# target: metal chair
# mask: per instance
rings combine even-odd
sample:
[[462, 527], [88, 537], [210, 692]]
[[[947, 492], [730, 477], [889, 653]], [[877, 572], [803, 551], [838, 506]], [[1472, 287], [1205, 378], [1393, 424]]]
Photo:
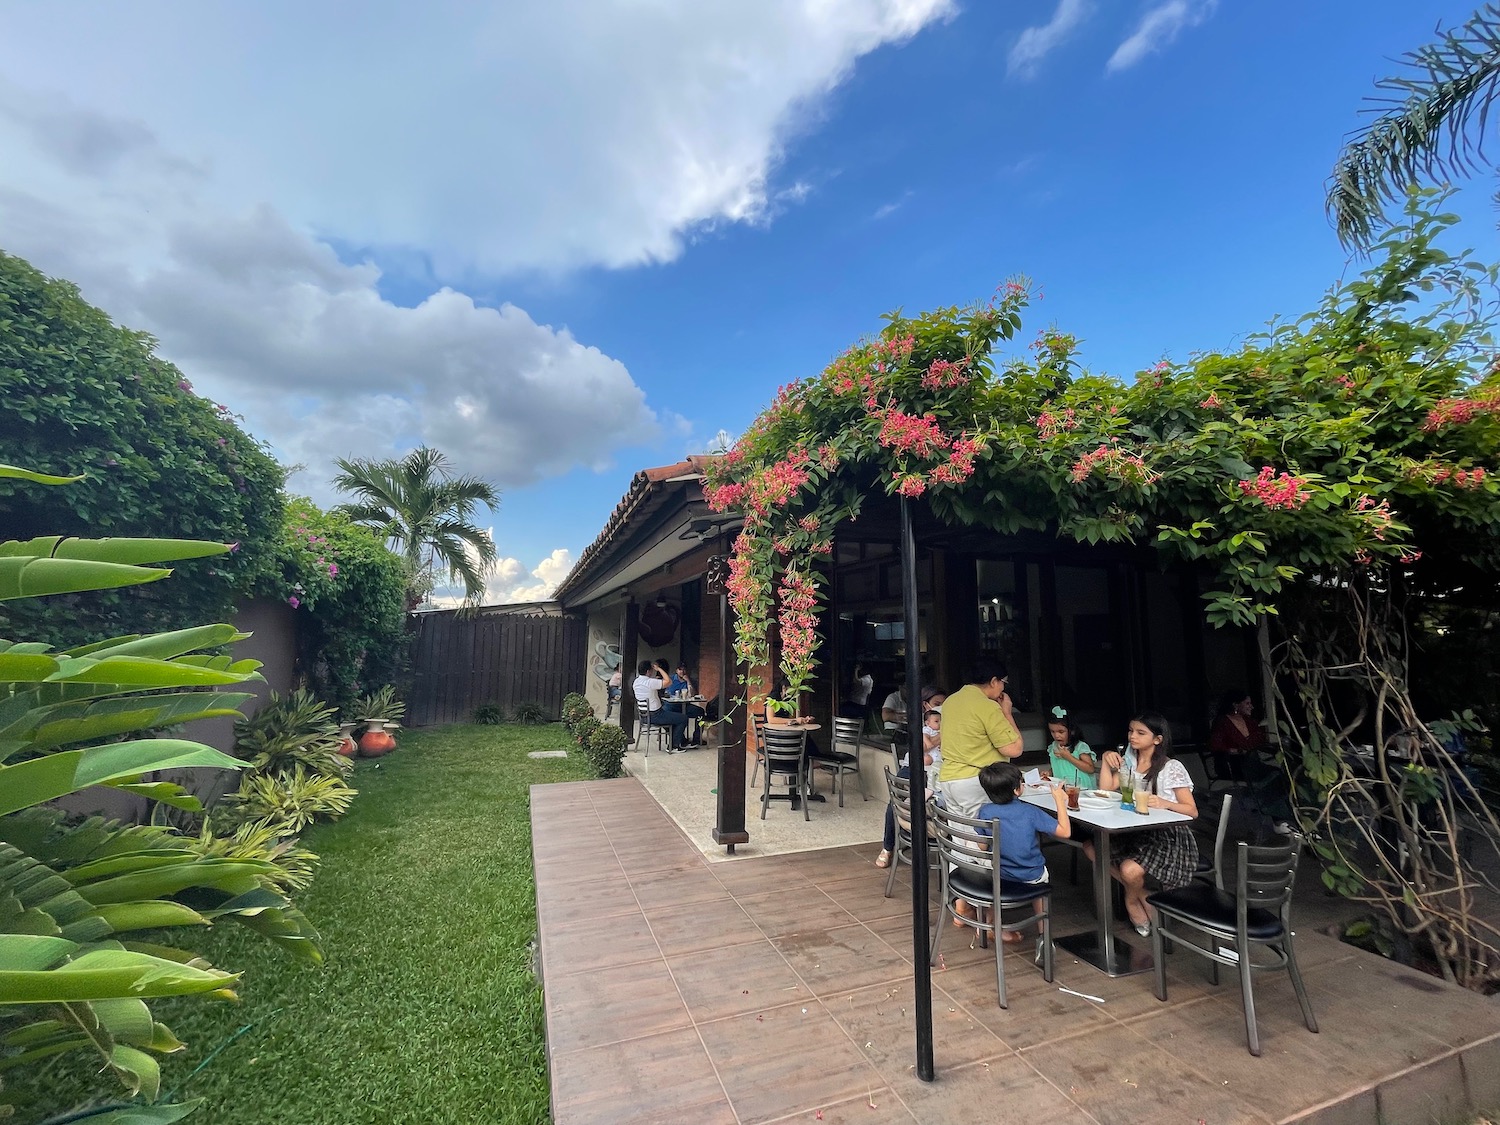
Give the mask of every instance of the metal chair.
[[[1166, 1001], [1165, 944], [1170, 939], [1180, 948], [1210, 960], [1210, 979], [1217, 985], [1219, 964], [1236, 967], [1240, 978], [1249, 1052], [1258, 1057], [1261, 1053], [1255, 1014], [1252, 977], [1256, 971], [1287, 969], [1309, 1032], [1319, 1031], [1295, 956], [1289, 907], [1300, 853], [1300, 839], [1272, 846], [1254, 846], [1238, 843], [1234, 893], [1200, 883], [1149, 895], [1147, 901], [1156, 910], [1152, 933], [1156, 997]], [[1179, 928], [1199, 931], [1208, 939], [1208, 948], [1184, 940]], [[1271, 963], [1253, 964], [1251, 954], [1256, 947], [1263, 947], [1274, 957]], [[1233, 950], [1220, 944], [1233, 941]]]
[[[932, 811], [930, 822], [941, 874], [940, 910], [932, 941], [931, 956], [936, 965], [942, 936], [949, 917], [958, 918], [993, 939], [999, 1007], [1008, 1008], [1004, 966], [1004, 944], [1001, 934], [1039, 926], [1044, 981], [1052, 982], [1054, 974], [1054, 955], [1050, 922], [1050, 886], [1046, 883], [1033, 884], [1007, 879], [999, 873], [999, 822], [979, 820], [937, 808]], [[1026, 906], [1025, 918], [1008, 923], [1003, 920], [1004, 909]], [[971, 918], [959, 915], [955, 906], [960, 899], [970, 903], [979, 913]], [[1034, 903], [1040, 901], [1044, 909], [1035, 912]]]
[[1198, 868], [1194, 874], [1194, 878], [1214, 885], [1220, 890], [1224, 890], [1223, 875], [1223, 851], [1229, 826], [1234, 796], [1230, 792], [1223, 795], [1217, 826], [1215, 842], [1211, 858], [1205, 856], [1200, 848]]
[[[860, 744], [862, 725], [858, 719], [834, 718], [833, 723], [833, 737], [831, 747], [828, 751], [810, 757], [810, 767], [814, 774], [819, 771], [830, 773], [832, 783], [837, 789], [840, 808], [844, 806], [844, 778], [852, 772], [857, 778], [862, 798], [867, 801], [868, 797], [860, 766]], [[850, 749], [841, 750], [841, 745]]]
[[666, 752], [667, 744], [662, 740], [670, 738], [671, 728], [650, 723], [650, 714], [648, 706], [644, 701], [636, 699], [636, 730], [635, 747], [640, 750], [645, 739], [643, 756], [649, 757], [650, 745], [651, 740], [655, 739], [659, 751]]
[[749, 713], [752, 747], [755, 757], [754, 766], [749, 784], [751, 789], [755, 788], [759, 770], [764, 767], [765, 757], [764, 731], [766, 724], [766, 714], [764, 710], [758, 711], [751, 710]]
[[[884, 897], [890, 898], [893, 893], [899, 864], [904, 860], [910, 865], [912, 860], [910, 779], [899, 777], [891, 767], [887, 766], [884, 770], [895, 822], [895, 846], [892, 851]], [[929, 862], [931, 862], [932, 842], [929, 836]]]
[[795, 777], [793, 794], [800, 796], [805, 820], [810, 821], [809, 778], [805, 731], [795, 727], [769, 726], [764, 730], [764, 785], [762, 797], [761, 819], [765, 820], [771, 797], [772, 774]]

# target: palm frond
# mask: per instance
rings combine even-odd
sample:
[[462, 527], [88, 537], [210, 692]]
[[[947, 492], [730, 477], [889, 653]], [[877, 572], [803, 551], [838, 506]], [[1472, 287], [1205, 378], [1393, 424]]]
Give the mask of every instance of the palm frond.
[[1490, 109], [1500, 90], [1500, 5], [1487, 3], [1459, 28], [1441, 34], [1438, 40], [1402, 57], [1407, 72], [1380, 80], [1376, 87], [1389, 95], [1370, 99], [1385, 107], [1370, 125], [1352, 136], [1341, 152], [1327, 186], [1326, 206], [1339, 238], [1346, 246], [1366, 248], [1384, 219], [1386, 205], [1398, 201], [1423, 175], [1446, 179], [1470, 173], [1489, 162], [1483, 147]]

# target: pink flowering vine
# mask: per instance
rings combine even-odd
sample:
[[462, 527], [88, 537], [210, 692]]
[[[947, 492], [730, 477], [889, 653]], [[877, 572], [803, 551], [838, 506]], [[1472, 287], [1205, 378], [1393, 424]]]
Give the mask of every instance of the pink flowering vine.
[[1141, 457], [1128, 453], [1115, 444], [1102, 444], [1095, 449], [1080, 456], [1071, 467], [1070, 477], [1076, 484], [1096, 475], [1138, 485], [1147, 485], [1155, 482], [1160, 476], [1149, 468]]
[[1270, 466], [1264, 466], [1255, 478], [1240, 481], [1238, 486], [1242, 494], [1257, 500], [1266, 507], [1272, 509], [1295, 510], [1302, 508], [1314, 494], [1306, 487], [1308, 479], [1285, 472], [1278, 473]]

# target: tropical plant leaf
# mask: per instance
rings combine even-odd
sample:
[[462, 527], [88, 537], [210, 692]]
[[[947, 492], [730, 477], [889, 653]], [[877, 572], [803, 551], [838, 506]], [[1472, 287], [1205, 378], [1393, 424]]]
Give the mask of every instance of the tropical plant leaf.
[[94, 591], [140, 585], [161, 580], [171, 575], [170, 570], [94, 561], [25, 557], [0, 557], [0, 600]]
[[[239, 974], [196, 968], [120, 948], [94, 948], [60, 965], [42, 969], [12, 969], [18, 960], [25, 965], [24, 950], [9, 948], [6, 944], [20, 940], [17, 935], [0, 935], [0, 1004], [56, 1004], [130, 997], [144, 999], [212, 992], [231, 997], [230, 986], [239, 979]], [[24, 938], [32, 942], [58, 942], [62, 939]]]
[[34, 483], [46, 485], [65, 485], [84, 479], [82, 475], [76, 476], [59, 476], [45, 474], [6, 464], [0, 464], [0, 478], [18, 479]]
[[214, 541], [198, 540], [115, 537], [96, 539], [67, 536], [43, 536], [24, 541], [8, 541], [0, 544], [0, 557], [29, 556], [39, 558], [69, 559], [129, 565], [149, 565], [215, 556], [228, 553], [230, 547]]
[[13, 765], [0, 765], [0, 816], [69, 794], [90, 786], [135, 779], [151, 770], [192, 767], [239, 769], [243, 763], [207, 746], [181, 739], [145, 739], [81, 750], [65, 751]]

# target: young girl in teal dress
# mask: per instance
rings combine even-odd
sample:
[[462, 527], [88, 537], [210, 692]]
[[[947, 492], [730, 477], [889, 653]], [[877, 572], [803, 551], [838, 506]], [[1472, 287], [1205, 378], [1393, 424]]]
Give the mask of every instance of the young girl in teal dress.
[[1048, 748], [1052, 778], [1062, 783], [1086, 787], [1092, 787], [1098, 768], [1095, 756], [1083, 738], [1080, 730], [1063, 707], [1054, 706], [1048, 722], [1048, 729], [1051, 741]]

